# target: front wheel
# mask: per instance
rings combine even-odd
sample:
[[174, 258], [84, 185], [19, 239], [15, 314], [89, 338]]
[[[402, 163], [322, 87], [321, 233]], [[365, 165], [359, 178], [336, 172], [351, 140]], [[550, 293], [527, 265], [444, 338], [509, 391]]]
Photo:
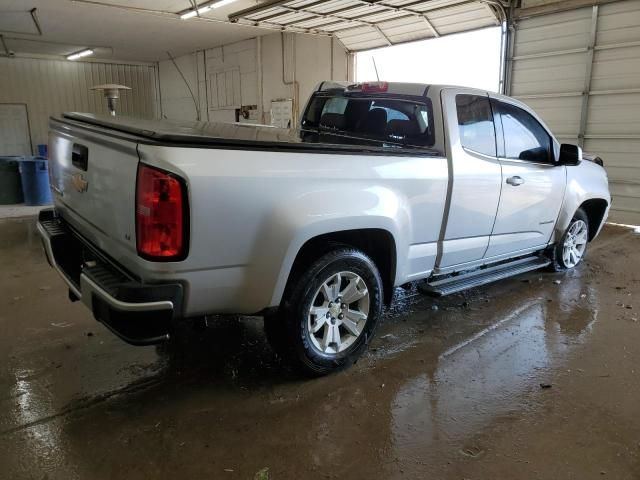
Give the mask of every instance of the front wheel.
[[560, 241], [554, 248], [552, 255], [552, 267], [554, 271], [563, 271], [575, 268], [583, 259], [585, 255], [588, 241], [588, 230], [589, 232], [588, 218], [582, 209], [578, 209], [574, 215], [568, 227]]
[[382, 282], [375, 264], [367, 255], [355, 249], [345, 247], [335, 249], [319, 258], [293, 278], [284, 299], [281, 320], [284, 328], [278, 329], [285, 338], [276, 340], [271, 330], [271, 343], [277, 343], [276, 350], [280, 352], [300, 370], [310, 375], [324, 375], [349, 366], [357, 360], [364, 350], [373, 334], [380, 317], [382, 308]]

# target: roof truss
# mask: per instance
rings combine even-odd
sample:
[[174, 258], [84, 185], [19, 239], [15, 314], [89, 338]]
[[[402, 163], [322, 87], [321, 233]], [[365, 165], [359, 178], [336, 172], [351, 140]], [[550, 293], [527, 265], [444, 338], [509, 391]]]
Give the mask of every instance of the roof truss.
[[477, 29], [493, 25], [499, 25], [504, 18], [504, 3], [499, 0], [269, 0], [256, 6], [235, 13], [229, 16], [230, 20], [239, 23], [260, 26], [278, 27], [285, 31], [333, 35], [340, 39], [348, 50], [356, 51], [398, 44], [422, 39], [435, 38], [448, 34]]

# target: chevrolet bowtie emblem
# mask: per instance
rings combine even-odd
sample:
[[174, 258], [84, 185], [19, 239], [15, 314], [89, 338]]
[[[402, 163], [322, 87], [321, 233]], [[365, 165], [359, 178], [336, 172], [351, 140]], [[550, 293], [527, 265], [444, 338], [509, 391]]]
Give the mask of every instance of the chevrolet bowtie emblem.
[[72, 175], [71, 180], [72, 183], [77, 192], [82, 193], [86, 192], [88, 189], [88, 181], [85, 180], [83, 175], [79, 173]]

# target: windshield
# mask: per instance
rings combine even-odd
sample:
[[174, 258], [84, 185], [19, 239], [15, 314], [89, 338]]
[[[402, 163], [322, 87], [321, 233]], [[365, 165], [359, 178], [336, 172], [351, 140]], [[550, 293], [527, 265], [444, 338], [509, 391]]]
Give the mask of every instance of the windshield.
[[434, 142], [433, 116], [430, 102], [428, 98], [420, 99], [420, 102], [402, 99], [384, 98], [363, 98], [339, 96], [316, 96], [311, 100], [302, 123], [302, 128], [329, 134], [339, 134], [377, 140], [385, 142], [405, 145], [426, 146], [432, 146]]

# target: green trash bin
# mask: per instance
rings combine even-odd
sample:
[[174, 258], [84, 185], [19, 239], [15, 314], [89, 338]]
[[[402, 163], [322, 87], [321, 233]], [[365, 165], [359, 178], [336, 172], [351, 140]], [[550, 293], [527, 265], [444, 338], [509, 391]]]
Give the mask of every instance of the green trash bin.
[[19, 161], [22, 157], [0, 157], [0, 205], [6, 205], [23, 203], [24, 199], [21, 181], [21, 176], [19, 170]]

